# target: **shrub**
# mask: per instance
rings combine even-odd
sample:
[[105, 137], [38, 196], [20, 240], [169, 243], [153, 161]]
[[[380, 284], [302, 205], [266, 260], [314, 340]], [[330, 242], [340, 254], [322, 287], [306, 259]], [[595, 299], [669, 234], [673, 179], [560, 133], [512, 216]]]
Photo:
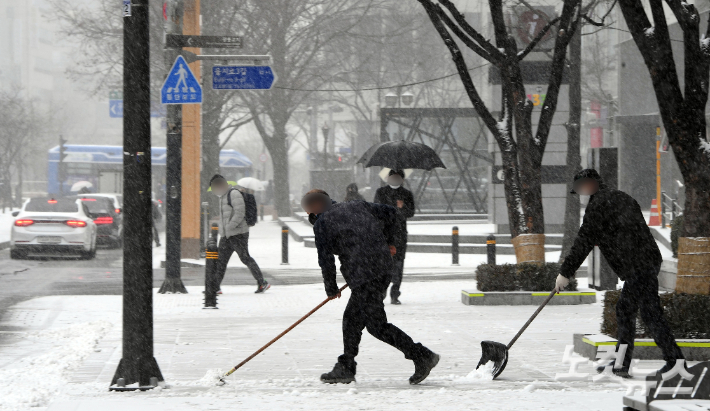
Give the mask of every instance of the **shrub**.
[[[660, 298], [665, 318], [676, 338], [710, 339], [710, 296], [680, 293], [663, 293]], [[616, 336], [618, 326], [615, 313], [615, 308], [619, 298], [621, 290], [606, 291], [603, 304], [604, 306], [601, 333], [614, 337]], [[636, 323], [636, 338], [654, 338], [638, 315]]]
[[[510, 264], [494, 265], [482, 264], [477, 267], [476, 272], [477, 286], [478, 290], [483, 291], [551, 291], [555, 285], [555, 280], [560, 271], [560, 264], [556, 263], [535, 264], [533, 263], [523, 263], [521, 264]], [[571, 279], [570, 284], [567, 288], [568, 291], [577, 291], [577, 283], [576, 279]]]
[[516, 281], [515, 270], [515, 265], [507, 264], [498, 265], [480, 264], [476, 270], [477, 288], [481, 291], [517, 291], [520, 289]]
[[684, 219], [682, 215], [675, 218], [671, 224], [671, 247], [673, 254], [673, 258], [678, 258], [678, 238], [683, 227]]

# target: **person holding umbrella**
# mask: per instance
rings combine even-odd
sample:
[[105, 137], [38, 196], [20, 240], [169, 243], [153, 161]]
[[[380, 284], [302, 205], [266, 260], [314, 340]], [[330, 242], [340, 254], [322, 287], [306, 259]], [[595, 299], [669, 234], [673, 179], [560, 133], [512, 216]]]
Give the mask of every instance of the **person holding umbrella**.
[[389, 205], [396, 208], [397, 212], [397, 221], [394, 244], [398, 251], [394, 256], [395, 266], [392, 275], [392, 285], [390, 290], [391, 304], [396, 305], [400, 305], [399, 296], [401, 295], [400, 288], [403, 277], [403, 266], [406, 253], [407, 239], [407, 219], [413, 217], [415, 213], [415, 206], [412, 192], [402, 186], [405, 176], [404, 170], [390, 170], [387, 179], [387, 185], [377, 189], [374, 199], [374, 203]]
[[302, 198], [302, 207], [309, 215], [309, 221], [313, 224], [319, 264], [322, 271], [326, 293], [330, 299], [340, 298], [341, 294], [336, 281], [336, 269], [334, 255], [339, 255], [341, 272], [352, 292], [343, 315], [342, 326], [344, 351], [332, 371], [321, 376], [321, 381], [325, 383], [349, 383], [355, 381], [356, 365], [355, 358], [358, 354], [363, 329], [367, 329], [374, 337], [400, 350], [406, 358], [414, 362], [415, 372], [409, 379], [410, 384], [417, 384], [424, 380], [439, 361], [439, 356], [419, 343], [415, 343], [406, 333], [387, 321], [383, 301], [386, 295], [393, 263], [391, 256], [399, 252], [393, 244], [397, 225], [397, 212], [393, 207], [361, 201], [352, 201], [335, 204], [324, 190], [313, 189]]

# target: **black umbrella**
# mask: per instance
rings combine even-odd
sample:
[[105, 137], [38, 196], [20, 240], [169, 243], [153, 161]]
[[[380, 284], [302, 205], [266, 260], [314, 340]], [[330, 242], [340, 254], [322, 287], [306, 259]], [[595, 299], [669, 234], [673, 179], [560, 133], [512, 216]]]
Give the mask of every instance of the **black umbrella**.
[[446, 168], [442, 161], [433, 149], [423, 144], [401, 140], [397, 141], [385, 142], [370, 147], [363, 155], [358, 162], [364, 164], [364, 167], [380, 166], [389, 168], [394, 170], [413, 169], [417, 169], [430, 170], [434, 168]]

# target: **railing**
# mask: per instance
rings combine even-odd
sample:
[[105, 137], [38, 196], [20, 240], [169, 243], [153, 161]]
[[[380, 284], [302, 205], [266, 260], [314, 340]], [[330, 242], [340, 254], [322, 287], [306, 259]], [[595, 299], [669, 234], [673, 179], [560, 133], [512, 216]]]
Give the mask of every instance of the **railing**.
[[667, 195], [665, 191], [661, 191], [661, 205], [660, 203], [661, 211], [661, 218], [662, 228], [666, 228], [667, 209], [670, 208], [670, 219], [669, 223], [672, 223], [674, 219], [682, 213], [683, 209], [677, 201], [677, 197], [673, 198]]

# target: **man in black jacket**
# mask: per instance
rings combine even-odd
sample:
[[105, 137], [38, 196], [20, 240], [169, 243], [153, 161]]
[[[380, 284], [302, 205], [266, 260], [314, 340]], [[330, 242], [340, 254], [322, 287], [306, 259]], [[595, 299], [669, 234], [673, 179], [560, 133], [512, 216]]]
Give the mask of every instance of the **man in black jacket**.
[[616, 308], [617, 324], [617, 351], [620, 344], [627, 344], [624, 364], [605, 364], [597, 368], [600, 373], [609, 365], [614, 365], [613, 373], [627, 378], [633, 352], [636, 327], [636, 315], [639, 308], [642, 319], [653, 335], [657, 345], [662, 351], [666, 364], [659, 372], [666, 372], [674, 366], [677, 360], [684, 358], [664, 317], [658, 293], [658, 275], [662, 261], [662, 257], [638, 204], [632, 197], [621, 191], [607, 188], [598, 173], [592, 169], [585, 169], [574, 177], [574, 193], [591, 196], [585, 211], [582, 225], [568, 256], [564, 260], [555, 286], [558, 292], [568, 285], [570, 279], [596, 244], [613, 270], [624, 283]]
[[395, 266], [392, 275], [392, 286], [390, 290], [391, 303], [397, 305], [401, 304], [398, 297], [401, 295], [400, 288], [403, 277], [403, 266], [406, 253], [407, 239], [407, 218], [414, 216], [415, 210], [414, 200], [411, 191], [402, 186], [405, 175], [404, 171], [400, 170], [390, 170], [387, 181], [388, 185], [377, 189], [374, 198], [374, 203], [385, 204], [396, 208], [397, 212], [397, 223], [394, 244], [397, 249], [397, 253], [394, 257]]
[[336, 281], [336, 269], [334, 255], [339, 255], [342, 274], [351, 290], [351, 295], [344, 313], [342, 326], [344, 351], [332, 371], [321, 376], [321, 381], [328, 383], [348, 383], [355, 381], [356, 367], [355, 358], [358, 354], [363, 329], [367, 328], [368, 332], [378, 339], [391, 345], [399, 350], [415, 364], [415, 372], [409, 379], [410, 384], [417, 384], [426, 378], [439, 361], [439, 356], [419, 343], [415, 343], [406, 333], [388, 322], [383, 303], [389, 283], [393, 262], [392, 257], [397, 251], [393, 245], [396, 228], [396, 210], [388, 206], [358, 201], [334, 204], [323, 190], [311, 190], [304, 196], [302, 203], [304, 210], [309, 213], [309, 221], [313, 222], [319, 264], [322, 270], [326, 293], [330, 299], [341, 298]]

